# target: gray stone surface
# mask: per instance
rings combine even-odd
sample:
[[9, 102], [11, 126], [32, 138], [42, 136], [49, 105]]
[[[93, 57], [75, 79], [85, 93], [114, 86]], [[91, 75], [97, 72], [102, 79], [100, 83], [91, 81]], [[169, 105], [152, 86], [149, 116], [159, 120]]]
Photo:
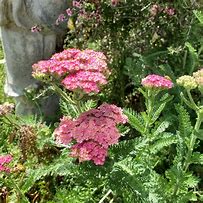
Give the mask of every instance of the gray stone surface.
[[[38, 82], [31, 77], [32, 65], [33, 64], [42, 59], [47, 59], [56, 51], [57, 47], [62, 46], [63, 41], [63, 37], [66, 31], [65, 26], [61, 25], [57, 26], [55, 22], [59, 14], [64, 13], [68, 5], [68, 0], [0, 0], [0, 19], [1, 35], [6, 63], [6, 71], [7, 75], [5, 89], [5, 93], [10, 96], [17, 97], [24, 95], [24, 89], [29, 86], [37, 83]], [[37, 33], [31, 32], [31, 28], [36, 25], [42, 27], [42, 31]]]

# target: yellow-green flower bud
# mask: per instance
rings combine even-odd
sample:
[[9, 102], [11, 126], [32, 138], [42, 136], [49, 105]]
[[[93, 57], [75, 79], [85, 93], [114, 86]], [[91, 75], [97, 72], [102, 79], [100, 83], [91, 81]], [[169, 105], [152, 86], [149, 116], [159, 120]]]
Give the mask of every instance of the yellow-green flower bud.
[[184, 76], [179, 77], [176, 81], [178, 85], [183, 86], [185, 89], [190, 90], [195, 89], [197, 86], [197, 84], [194, 78], [194, 77], [188, 75], [184, 75]]

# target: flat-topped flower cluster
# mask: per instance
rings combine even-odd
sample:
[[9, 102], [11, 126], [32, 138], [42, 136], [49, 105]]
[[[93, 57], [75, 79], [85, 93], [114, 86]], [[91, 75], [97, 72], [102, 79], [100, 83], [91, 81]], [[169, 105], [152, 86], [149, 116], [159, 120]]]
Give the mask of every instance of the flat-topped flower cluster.
[[54, 54], [51, 58], [52, 59], [40, 61], [33, 65], [33, 75], [36, 79], [43, 80], [47, 78], [47, 76], [51, 76], [56, 79], [67, 89], [71, 91], [80, 90], [84, 91], [86, 93], [99, 93], [101, 85], [107, 84], [106, 78], [110, 73], [107, 66], [106, 59], [105, 55], [101, 52], [90, 50], [86, 50], [82, 51], [78, 49], [68, 49], [58, 53]]
[[149, 75], [143, 79], [142, 80], [142, 85], [147, 88], [160, 89], [169, 89], [173, 87], [173, 84], [171, 80], [165, 77], [158, 75], [154, 74], [150, 74], [152, 75]]
[[127, 117], [122, 113], [122, 109], [114, 105], [107, 104], [105, 103], [96, 109], [92, 109], [88, 111], [81, 114], [76, 120], [72, 120], [66, 117], [62, 117], [59, 127], [54, 131], [54, 135], [56, 139], [57, 143], [68, 145], [72, 141], [76, 143], [71, 147], [71, 156], [78, 158], [80, 162], [91, 160], [97, 165], [103, 165], [106, 157], [109, 146], [117, 143], [120, 136], [120, 134], [116, 126], [116, 125], [121, 123], [123, 124], [127, 122]]

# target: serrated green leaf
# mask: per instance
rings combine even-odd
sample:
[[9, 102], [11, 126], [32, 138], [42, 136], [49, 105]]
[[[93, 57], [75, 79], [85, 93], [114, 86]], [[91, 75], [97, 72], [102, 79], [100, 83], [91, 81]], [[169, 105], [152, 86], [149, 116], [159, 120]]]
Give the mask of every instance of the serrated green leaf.
[[149, 148], [151, 152], [151, 153], [155, 154], [162, 150], [164, 147], [167, 147], [171, 145], [172, 144], [176, 143], [177, 141], [176, 137], [172, 134], [170, 135], [172, 136], [164, 137], [164, 136], [163, 134], [163, 138], [161, 138], [154, 143], [154, 144], [149, 147]]
[[180, 136], [183, 137], [187, 137], [192, 134], [193, 128], [190, 120], [190, 116], [189, 114], [184, 107], [180, 105], [176, 105], [175, 107], [177, 111], [180, 114], [178, 115], [179, 121], [179, 128]]
[[140, 118], [138, 114], [137, 116], [136, 113], [131, 110], [127, 109], [129, 110], [125, 109], [124, 112], [125, 115], [127, 115], [129, 124], [139, 132], [142, 134], [144, 134], [144, 130], [145, 130], [143, 123], [142, 123]]
[[203, 24], [203, 15], [202, 11], [200, 11], [194, 10], [193, 12], [194, 14], [201, 24]]
[[203, 129], [201, 129], [197, 132], [195, 132], [195, 136], [196, 135], [198, 139], [203, 140]]
[[187, 47], [189, 51], [189, 59], [188, 64], [189, 74], [193, 74], [191, 73], [193, 72], [195, 68], [198, 63], [198, 54], [195, 48], [188, 42], [186, 42], [185, 45]]
[[192, 154], [191, 163], [198, 164], [199, 164], [203, 165], [203, 154], [202, 154], [199, 152], [195, 152]]
[[196, 187], [198, 185], [199, 181], [200, 181], [198, 177], [194, 176], [191, 174], [189, 174], [187, 178], [184, 182], [185, 185], [186, 183], [187, 187], [192, 188]]
[[160, 123], [154, 131], [153, 129], [153, 135], [156, 136], [162, 133], [169, 127], [170, 123], [169, 121], [164, 121]]
[[154, 123], [159, 117], [165, 107], [166, 103], [162, 103], [154, 113], [152, 119], [151, 118], [151, 123]]

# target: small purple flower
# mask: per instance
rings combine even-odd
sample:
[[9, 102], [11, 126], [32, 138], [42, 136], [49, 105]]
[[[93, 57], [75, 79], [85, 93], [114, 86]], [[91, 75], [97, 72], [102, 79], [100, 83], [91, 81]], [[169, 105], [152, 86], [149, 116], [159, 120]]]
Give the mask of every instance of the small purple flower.
[[78, 1], [74, 0], [72, 3], [73, 7], [80, 8], [81, 8], [81, 3]]
[[170, 16], [176, 15], [175, 14], [175, 9], [170, 7], [166, 7], [164, 10], [164, 14], [165, 13]]
[[69, 7], [66, 11], [66, 12], [68, 16], [72, 16], [73, 13], [71, 9]]
[[59, 25], [60, 22], [64, 22], [66, 19], [65, 15], [64, 14], [60, 14], [57, 19], [56, 21], [56, 25]]

